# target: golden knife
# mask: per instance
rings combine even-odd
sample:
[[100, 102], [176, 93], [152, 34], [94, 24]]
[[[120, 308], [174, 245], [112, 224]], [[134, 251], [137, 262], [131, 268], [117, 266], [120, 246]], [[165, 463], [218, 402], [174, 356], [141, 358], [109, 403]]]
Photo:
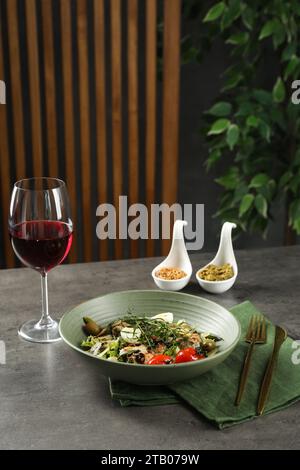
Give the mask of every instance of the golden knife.
[[268, 398], [271, 386], [273, 374], [275, 368], [279, 353], [280, 348], [287, 336], [287, 331], [283, 328], [276, 325], [275, 334], [274, 344], [272, 353], [267, 366], [261, 386], [260, 391], [257, 408], [257, 414], [262, 415]]

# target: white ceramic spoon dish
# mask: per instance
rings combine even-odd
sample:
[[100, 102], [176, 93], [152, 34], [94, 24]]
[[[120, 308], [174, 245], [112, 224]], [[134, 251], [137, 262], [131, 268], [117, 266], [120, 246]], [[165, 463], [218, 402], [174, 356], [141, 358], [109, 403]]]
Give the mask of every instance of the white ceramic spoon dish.
[[[192, 267], [188, 253], [185, 244], [183, 231], [183, 227], [187, 225], [187, 222], [183, 220], [176, 220], [173, 229], [173, 236], [171, 248], [169, 253], [165, 260], [155, 267], [152, 271], [152, 276], [155, 283], [158, 287], [165, 290], [178, 291], [184, 288], [188, 283], [192, 274]], [[178, 268], [186, 273], [186, 276], [182, 278], [174, 280], [168, 280], [160, 278], [155, 273], [162, 268]]]
[[[236, 224], [228, 222], [225, 222], [222, 227], [219, 246], [218, 251], [214, 259], [206, 265], [198, 270], [196, 274], [196, 278], [201, 287], [208, 292], [215, 294], [219, 294], [225, 292], [231, 288], [235, 282], [238, 274], [238, 269], [233, 249], [232, 242], [232, 238], [231, 233], [233, 228], [236, 228]], [[219, 266], [224, 264], [228, 263], [232, 266], [234, 274], [230, 279], [219, 281], [210, 281], [201, 279], [198, 273], [209, 265], [212, 264]]]

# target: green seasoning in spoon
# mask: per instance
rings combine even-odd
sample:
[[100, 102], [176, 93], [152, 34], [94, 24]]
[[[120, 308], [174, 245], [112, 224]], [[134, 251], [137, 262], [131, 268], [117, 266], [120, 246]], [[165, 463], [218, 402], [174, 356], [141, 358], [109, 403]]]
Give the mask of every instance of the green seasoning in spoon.
[[223, 281], [232, 278], [234, 275], [233, 267], [228, 263], [219, 266], [212, 264], [208, 265], [207, 267], [203, 269], [198, 271], [198, 275], [201, 279], [209, 281]]

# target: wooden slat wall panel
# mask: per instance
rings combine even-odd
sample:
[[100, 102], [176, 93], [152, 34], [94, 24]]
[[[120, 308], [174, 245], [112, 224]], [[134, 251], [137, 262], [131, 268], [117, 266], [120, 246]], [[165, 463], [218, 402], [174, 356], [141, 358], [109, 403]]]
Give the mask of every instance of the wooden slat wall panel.
[[[156, 98], [157, 94], [156, 90], [157, 74], [156, 53], [157, 41], [156, 37], [157, 11], [157, 4], [156, 0], [146, 0], [146, 80], [146, 127], [145, 150], [146, 166], [145, 164], [146, 174], [146, 201], [148, 209], [149, 211], [151, 204], [155, 202], [155, 177], [156, 155]], [[147, 256], [154, 256], [154, 241], [149, 237], [146, 246], [146, 252]]]
[[[122, 75], [121, 52], [121, 0], [110, 0], [111, 26], [111, 71], [112, 93], [112, 150], [113, 172], [113, 182], [114, 202], [116, 209], [118, 206], [118, 199], [122, 192]], [[115, 243], [115, 258], [118, 259], [122, 258], [122, 240], [116, 238]]]
[[40, 89], [39, 66], [38, 45], [37, 22], [36, 7], [35, 0], [26, 0], [25, 4], [26, 12], [26, 33], [27, 41], [28, 63], [31, 112], [31, 128], [32, 148], [33, 168], [34, 176], [43, 176], [43, 163], [42, 140], [41, 115]]
[[18, 32], [18, 23], [17, 0], [12, 0], [6, 2], [7, 12], [8, 44], [9, 43], [10, 68], [11, 88], [11, 102], [13, 113], [13, 121], [14, 143], [16, 174], [16, 178], [19, 180], [26, 176], [25, 161], [25, 150], [24, 129], [23, 112], [22, 89], [21, 82], [22, 78], [20, 62], [20, 48]]
[[[10, 187], [10, 173], [9, 154], [8, 137], [7, 110], [6, 105], [0, 104], [0, 128], [1, 132], [0, 145], [0, 181], [1, 189], [0, 187], [2, 210], [2, 221], [4, 244], [5, 253], [4, 254], [4, 260], [6, 267], [14, 267], [15, 263], [14, 257], [8, 234], [7, 227], [9, 209], [10, 195], [11, 188]], [[0, 78], [2, 81], [5, 77], [4, 74], [3, 55], [2, 32], [0, 26]]]
[[41, 3], [42, 10], [43, 32], [44, 64], [45, 86], [46, 112], [47, 145], [48, 149], [48, 154], [49, 176], [56, 177], [58, 176], [58, 152], [57, 131], [56, 124], [57, 120], [56, 109], [56, 93], [55, 76], [54, 53], [53, 28], [52, 5], [52, 0], [43, 0]]
[[[139, 143], [138, 120], [138, 35], [138, 0], [128, 0], [128, 36], [127, 40], [128, 44], [128, 146], [129, 190], [129, 204], [137, 203], [139, 200]], [[139, 240], [131, 240], [130, 245], [130, 256], [133, 258], [137, 258], [139, 253]]]
[[[178, 150], [179, 118], [179, 97], [180, 75], [180, 30], [181, 0], [164, 0], [164, 39], [163, 88], [163, 171], [162, 198], [163, 202], [171, 205], [176, 202], [178, 186]], [[170, 244], [170, 240], [162, 240], [162, 254], [167, 254]]]
[[[104, 8], [104, 0], [94, 0], [94, 30], [95, 52], [94, 61], [95, 59], [95, 70], [96, 106], [96, 123], [97, 159], [98, 203], [101, 204], [107, 202], [107, 154], [106, 121], [106, 95], [105, 72], [105, 31]], [[108, 259], [108, 240], [102, 240], [99, 244], [99, 258], [103, 260]]]
[[77, 26], [78, 48], [79, 85], [80, 118], [81, 164], [82, 186], [83, 227], [82, 227], [84, 238], [84, 257], [85, 261], [92, 261], [92, 237], [95, 236], [95, 231], [92, 230], [91, 217], [91, 163], [90, 140], [89, 81], [88, 46], [87, 0], [77, 0]]
[[[128, 149], [128, 173], [129, 203], [139, 202], [139, 160], [145, 156], [146, 201], [148, 208], [155, 202], [156, 187], [157, 145], [156, 125], [157, 117], [157, 36], [158, 0], [145, 0], [143, 4], [136, 0], [111, 0], [107, 1], [110, 25], [105, 24], [105, 0], [65, 0], [59, 0], [61, 19], [60, 27], [62, 71], [56, 70], [57, 56], [54, 46], [53, 0], [40, 0], [42, 25], [37, 24], [37, 0], [29, 0], [25, 2], [24, 36], [20, 37], [18, 0], [4, 0], [8, 18], [7, 31], [12, 97], [12, 104], [14, 164], [17, 179], [26, 177], [24, 124], [25, 120], [23, 105], [27, 104], [25, 92], [29, 88], [30, 116], [26, 108], [26, 119], [30, 121], [31, 137], [31, 150], [34, 176], [43, 175], [43, 151], [42, 116], [47, 124], [46, 134], [49, 174], [58, 177], [59, 157], [57, 118], [61, 110], [57, 100], [57, 92], [56, 73], [62, 73], [64, 132], [64, 152], [66, 176], [73, 212], [75, 230], [83, 232], [84, 261], [93, 260], [93, 239], [95, 235], [91, 210], [92, 174], [97, 178], [98, 204], [108, 201], [108, 185], [110, 166], [112, 169], [113, 199], [116, 209], [123, 190], [123, 143], [122, 134], [126, 126], [122, 122], [122, 73], [128, 80]], [[171, 205], [177, 199], [179, 110], [180, 58], [180, 16], [181, 0], [164, 0], [163, 73], [162, 162], [162, 201]], [[141, 6], [145, 4], [145, 58], [146, 70], [145, 83], [139, 83], [138, 61], [141, 56], [138, 19]], [[76, 28], [79, 82], [79, 128], [75, 118], [73, 54], [75, 50], [73, 26]], [[145, 92], [145, 154], [139, 155], [139, 119], [143, 104], [139, 102], [139, 90], [141, 86]], [[89, 62], [88, 1], [93, 1], [94, 51], [94, 69]], [[2, 202], [4, 208], [10, 196], [10, 188], [5, 186], [11, 171], [8, 159], [1, 162]], [[1, 113], [1, 155], [8, 154], [8, 134], [6, 117]], [[91, 116], [95, 111], [97, 166], [92, 168], [91, 129]], [[78, 131], [80, 138], [80, 169], [83, 192], [79, 195], [76, 168], [77, 163], [75, 143]], [[109, 85], [105, 81], [110, 74], [111, 80], [111, 143], [106, 139], [109, 134], [106, 123]], [[21, 56], [27, 58], [28, 84], [22, 84]], [[40, 72], [45, 84], [45, 117], [41, 115], [41, 93]], [[108, 259], [108, 243], [102, 240], [99, 244], [99, 259]], [[81, 198], [83, 222], [82, 228], [77, 226], [77, 197]], [[122, 10], [127, 13], [127, 37], [122, 44]], [[115, 240], [115, 258], [123, 258], [123, 240]], [[130, 242], [130, 257], [139, 256], [139, 242]], [[95, 83], [95, 108], [90, 109], [90, 83]], [[147, 255], [154, 255], [154, 242], [147, 239], [146, 248]], [[71, 261], [77, 261], [76, 236], [70, 256]], [[122, 71], [122, 52], [127, 47], [128, 62]], [[44, 69], [40, 71], [39, 54], [39, 47], [43, 48]], [[110, 51], [105, 44], [106, 27], [110, 28]], [[11, 250], [6, 249], [7, 263], [13, 265]], [[105, 70], [106, 54], [109, 54], [110, 70]], [[164, 254], [169, 246], [169, 239], [162, 242]], [[72, 12], [76, 12], [76, 22], [72, 27], [73, 16]], [[26, 52], [21, 48], [25, 40], [27, 44]], [[90, 72], [95, 75], [90, 82]]]
[[60, 0], [61, 25], [62, 67], [63, 80], [64, 118], [64, 153], [66, 172], [66, 178], [72, 211], [72, 218], [75, 230], [75, 235], [73, 239], [72, 248], [69, 257], [71, 262], [77, 262], [77, 238], [76, 233], [78, 229], [76, 213], [77, 205], [77, 198], [78, 194], [76, 188], [75, 155], [74, 124], [73, 84], [72, 61], [72, 43], [71, 20], [71, 0]]

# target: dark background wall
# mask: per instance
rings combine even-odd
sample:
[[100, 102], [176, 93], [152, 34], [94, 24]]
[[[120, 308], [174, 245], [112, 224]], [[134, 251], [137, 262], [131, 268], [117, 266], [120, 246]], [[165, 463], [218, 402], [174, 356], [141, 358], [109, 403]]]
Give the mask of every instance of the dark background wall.
[[[181, 74], [181, 99], [180, 128], [180, 158], [179, 199], [180, 203], [205, 203], [205, 240], [203, 251], [210, 251], [216, 248], [221, 225], [221, 221], [213, 216], [218, 208], [218, 199], [222, 191], [221, 187], [215, 183], [214, 179], [224, 171], [229, 162], [223, 159], [214, 170], [207, 172], [204, 166], [207, 155], [207, 149], [200, 131], [202, 123], [203, 112], [211, 107], [219, 92], [222, 87], [222, 73], [230, 63], [226, 46], [217, 40], [210, 51], [204, 54], [202, 62], [182, 65]], [[279, 202], [274, 212], [276, 215], [274, 221], [270, 223], [270, 228], [265, 241], [260, 235], [242, 234], [235, 242], [235, 246], [239, 248], [250, 248], [282, 245], [284, 238], [284, 210]], [[265, 76], [264, 81], [274, 80], [272, 63]], [[189, 33], [190, 25], [183, 21], [182, 27], [184, 34]]]
[[[222, 161], [216, 169], [207, 173], [204, 164], [207, 155], [207, 151], [200, 132], [202, 112], [210, 107], [219, 90], [220, 74], [224, 65], [224, 60], [220, 47], [213, 50], [202, 65], [192, 64], [182, 66], [181, 89], [180, 152], [179, 203], [205, 203], [205, 242], [203, 250], [208, 251], [212, 250], [216, 247], [217, 239], [221, 225], [220, 219], [212, 217], [218, 208], [218, 199], [222, 190], [213, 180], [226, 168], [228, 162]], [[266, 241], [258, 235], [243, 234], [236, 241], [236, 246], [240, 248], [283, 245], [284, 221], [283, 208], [278, 204], [275, 221], [271, 222], [269, 231]]]

